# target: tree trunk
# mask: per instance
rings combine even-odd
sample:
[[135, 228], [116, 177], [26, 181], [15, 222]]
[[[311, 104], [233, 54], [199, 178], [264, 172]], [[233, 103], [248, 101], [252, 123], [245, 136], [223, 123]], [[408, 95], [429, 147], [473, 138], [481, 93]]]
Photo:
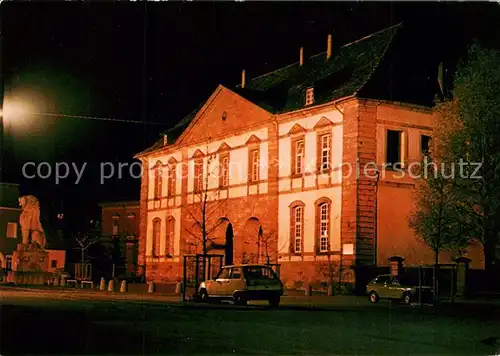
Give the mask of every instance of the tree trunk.
[[486, 281], [489, 288], [495, 288], [496, 280], [495, 281], [496, 274], [498, 267], [495, 262], [496, 262], [496, 241], [490, 237], [483, 246], [483, 249], [485, 261], [485, 267]]
[[203, 280], [207, 279], [206, 271], [207, 271], [206, 265], [206, 261], [208, 237], [206, 231], [206, 204], [207, 206], [206, 197], [207, 199], [206, 194], [205, 192], [203, 199], [202, 212], [202, 231], [203, 253], [202, 268], [202, 272]]
[[435, 257], [433, 273], [433, 282], [434, 296], [435, 302], [438, 302], [439, 298], [439, 292], [438, 290], [439, 286], [438, 282], [439, 278], [438, 279], [439, 273], [439, 251], [435, 251]]

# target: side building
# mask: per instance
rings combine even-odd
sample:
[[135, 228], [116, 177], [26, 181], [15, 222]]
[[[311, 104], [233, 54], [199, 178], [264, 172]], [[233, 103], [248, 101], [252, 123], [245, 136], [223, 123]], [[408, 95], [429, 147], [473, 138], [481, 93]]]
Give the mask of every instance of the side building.
[[144, 267], [138, 265], [138, 254], [137, 250], [138, 242], [138, 230], [140, 214], [139, 213], [139, 201], [117, 201], [113, 202], [103, 202], [98, 205], [101, 207], [101, 235], [105, 243], [110, 244], [116, 248], [115, 256], [112, 256], [116, 261], [118, 265], [114, 275], [122, 274], [130, 276], [137, 274], [143, 274]]
[[12, 260], [13, 252], [16, 248], [18, 244], [22, 243], [22, 238], [19, 223], [19, 218], [22, 210], [19, 206], [18, 200], [19, 196], [19, 184], [4, 183], [0, 183], [0, 260], [2, 269], [6, 272], [11, 271], [13, 267], [13, 262]]

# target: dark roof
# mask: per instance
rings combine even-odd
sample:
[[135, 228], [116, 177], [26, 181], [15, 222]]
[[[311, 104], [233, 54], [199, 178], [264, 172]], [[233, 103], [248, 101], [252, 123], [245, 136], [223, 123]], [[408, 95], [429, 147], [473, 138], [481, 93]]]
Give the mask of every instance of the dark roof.
[[[340, 98], [357, 94], [369, 80], [391, 43], [401, 24], [398, 24], [387, 28], [333, 50], [330, 58], [326, 61], [326, 51], [305, 59], [302, 66], [297, 62], [269, 73], [249, 80], [243, 89], [240, 85], [234, 89], [235, 92], [259, 106], [272, 113], [282, 113], [296, 110], [305, 106], [305, 92], [308, 87], [314, 87], [314, 105], [325, 103]], [[172, 128], [166, 131], [168, 145], [173, 144], [192, 121], [205, 102], [203, 102], [194, 110]], [[162, 137], [152, 146], [138, 155], [154, 151], [164, 146]]]
[[128, 201], [111, 201], [101, 202], [100, 201], [99, 206], [104, 207], [116, 207], [131, 206], [135, 206], [140, 204], [140, 201], [138, 200], [131, 201], [127, 200]]
[[315, 105], [355, 94], [366, 84], [377, 67], [401, 25], [395, 25], [343, 46], [333, 51], [331, 57], [326, 61], [326, 51], [305, 59], [301, 67], [299, 62], [252, 79], [245, 83], [245, 88], [238, 87], [235, 91], [244, 97], [262, 107], [274, 113], [281, 113], [296, 110], [305, 106], [305, 92], [308, 87], [314, 87]]

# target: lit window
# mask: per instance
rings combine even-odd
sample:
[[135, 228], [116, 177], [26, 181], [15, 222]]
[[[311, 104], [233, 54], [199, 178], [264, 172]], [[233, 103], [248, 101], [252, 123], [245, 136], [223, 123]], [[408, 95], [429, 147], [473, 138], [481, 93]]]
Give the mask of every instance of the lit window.
[[152, 254], [154, 257], [158, 257], [160, 252], [160, 241], [161, 225], [161, 221], [160, 219], [156, 219], [154, 220], [153, 221], [153, 249]]
[[320, 136], [320, 172], [324, 172], [330, 169], [330, 154], [331, 135], [327, 134], [325, 135]]
[[314, 88], [309, 88], [306, 90], [306, 94], [305, 105], [310, 105], [314, 103]]
[[168, 196], [173, 197], [171, 196], [175, 196], [176, 186], [176, 166], [175, 164], [171, 164], [169, 167], [168, 184]]
[[228, 187], [229, 183], [229, 158], [226, 154], [226, 156], [223, 156], [219, 159], [221, 160], [220, 165], [220, 186], [223, 187]]
[[7, 238], [17, 238], [17, 236], [18, 224], [15, 222], [8, 222], [7, 225], [7, 235], [6, 233]]
[[304, 140], [299, 140], [295, 142], [294, 163], [294, 174], [298, 175], [303, 173], [304, 163]]
[[155, 177], [154, 194], [154, 198], [156, 199], [160, 199], [162, 195], [162, 168], [160, 164], [157, 164], [157, 166], [155, 169]]
[[168, 256], [172, 256], [173, 254], [174, 233], [174, 230], [175, 222], [174, 218], [170, 217], [167, 222], [166, 241], [166, 255]]
[[320, 219], [320, 240], [319, 238], [320, 246], [320, 252], [324, 252], [328, 251], [328, 241], [329, 219], [329, 204], [328, 203], [324, 203], [319, 206]]
[[302, 237], [303, 215], [303, 211], [301, 206], [298, 206], [294, 208], [293, 221], [293, 231], [294, 229], [293, 238], [293, 249], [295, 253], [300, 253], [302, 250]]
[[251, 182], [255, 182], [259, 180], [259, 172], [260, 158], [260, 154], [259, 150], [253, 150], [251, 153]]
[[203, 189], [203, 159], [199, 159], [195, 161], [194, 172], [194, 191], [197, 192], [201, 192]]

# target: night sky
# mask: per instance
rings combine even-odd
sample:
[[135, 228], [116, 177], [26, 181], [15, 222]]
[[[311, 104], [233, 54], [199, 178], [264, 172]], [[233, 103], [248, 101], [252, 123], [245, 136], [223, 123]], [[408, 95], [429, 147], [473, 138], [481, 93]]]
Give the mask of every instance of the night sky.
[[[127, 169], [121, 179], [110, 179], [100, 185], [99, 169], [101, 162], [132, 163], [134, 154], [150, 146], [162, 131], [172, 126], [209, 96], [218, 84], [234, 87], [241, 78], [241, 70], [245, 67], [248, 77], [256, 76], [297, 61], [300, 46], [304, 46], [306, 56], [326, 50], [326, 36], [332, 32], [334, 46], [339, 46], [396, 23], [403, 22], [407, 49], [415, 62], [432, 63], [444, 59], [452, 66], [465, 53], [467, 45], [475, 38], [488, 45], [496, 45], [500, 36], [500, 5], [496, 3], [414, 3], [260, 3], [112, 3], [5, 3], [1, 4], [3, 42], [2, 47], [2, 64], [5, 104], [14, 96], [30, 102], [33, 112], [53, 113], [149, 122], [157, 124], [119, 123], [31, 114], [18, 121], [5, 123], [6, 148], [4, 158], [6, 171], [4, 180], [21, 184], [22, 194], [34, 194], [40, 198], [46, 224], [52, 224], [57, 212], [64, 211], [66, 219], [76, 226], [89, 219], [95, 212], [95, 204], [100, 201], [139, 199], [139, 179], [131, 178]], [[78, 167], [87, 162], [81, 181], [77, 185], [75, 172], [57, 185], [53, 176], [47, 179], [29, 179], [22, 177], [21, 168], [28, 161], [50, 163], [53, 169], [56, 162], [75, 163]]]

